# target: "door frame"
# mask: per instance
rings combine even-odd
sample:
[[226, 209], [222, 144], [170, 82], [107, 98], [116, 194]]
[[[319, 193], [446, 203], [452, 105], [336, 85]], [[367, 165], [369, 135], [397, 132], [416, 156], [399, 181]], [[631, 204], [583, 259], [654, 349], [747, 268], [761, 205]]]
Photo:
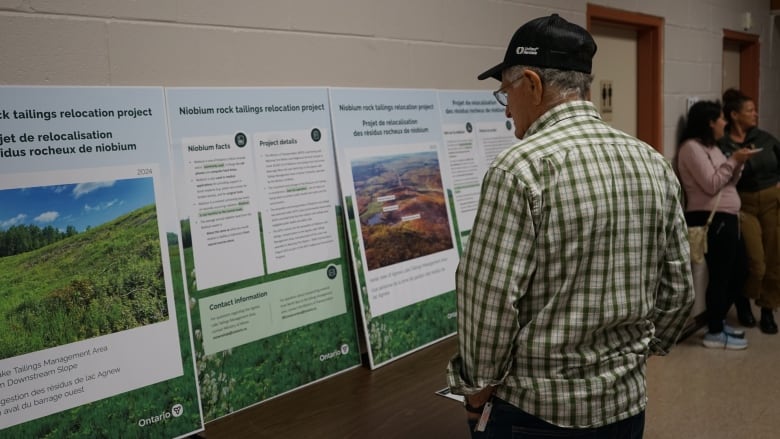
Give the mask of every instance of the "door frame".
[[663, 40], [664, 18], [596, 5], [587, 3], [587, 28], [590, 32], [593, 23], [612, 25], [637, 31], [637, 137], [662, 153], [664, 149], [663, 144]]
[[754, 102], [757, 109], [759, 104], [759, 84], [760, 62], [760, 49], [759, 36], [755, 34], [751, 34], [727, 29], [723, 29], [723, 47], [728, 43], [739, 45], [740, 57], [739, 65], [740, 75], [739, 88], [742, 93], [750, 97]]

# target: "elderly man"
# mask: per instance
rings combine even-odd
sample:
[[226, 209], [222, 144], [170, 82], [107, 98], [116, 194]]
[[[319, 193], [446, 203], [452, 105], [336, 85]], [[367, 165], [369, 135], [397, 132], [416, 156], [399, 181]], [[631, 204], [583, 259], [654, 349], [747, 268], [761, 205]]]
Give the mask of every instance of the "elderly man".
[[646, 362], [649, 355], [665, 355], [677, 341], [692, 306], [694, 293], [680, 187], [671, 166], [648, 145], [605, 124], [589, 98], [592, 59], [597, 47], [588, 31], [555, 15], [535, 19], [521, 26], [512, 37], [503, 62], [478, 76], [502, 81], [494, 96], [513, 120], [520, 142], [499, 154], [485, 175], [478, 212], [457, 272], [458, 324], [459, 350], [448, 366], [448, 381], [453, 393], [464, 394], [468, 419], [476, 437], [555, 437], [642, 438], [646, 400]]

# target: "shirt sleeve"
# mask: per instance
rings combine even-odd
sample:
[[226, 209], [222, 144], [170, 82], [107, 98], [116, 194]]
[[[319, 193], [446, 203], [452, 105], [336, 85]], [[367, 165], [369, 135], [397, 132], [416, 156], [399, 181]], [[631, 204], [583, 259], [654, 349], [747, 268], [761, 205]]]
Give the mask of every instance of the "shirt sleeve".
[[676, 188], [676, 196], [670, 196], [668, 213], [670, 213], [666, 250], [662, 263], [662, 268], [659, 285], [656, 297], [653, 321], [655, 328], [655, 335], [650, 344], [651, 353], [657, 355], [666, 355], [677, 341], [691, 312], [695, 296], [690, 260], [690, 253], [684, 216], [680, 203], [681, 191], [677, 182], [670, 179], [669, 186]]
[[534, 244], [535, 234], [530, 193], [512, 174], [492, 167], [485, 176], [478, 210], [466, 248], [459, 263], [456, 280], [458, 307], [458, 330], [459, 350], [448, 366], [448, 382], [453, 393], [464, 394], [474, 393], [487, 386], [500, 384], [508, 372], [513, 356], [513, 343], [520, 328], [517, 322], [517, 303], [528, 289], [536, 269]]

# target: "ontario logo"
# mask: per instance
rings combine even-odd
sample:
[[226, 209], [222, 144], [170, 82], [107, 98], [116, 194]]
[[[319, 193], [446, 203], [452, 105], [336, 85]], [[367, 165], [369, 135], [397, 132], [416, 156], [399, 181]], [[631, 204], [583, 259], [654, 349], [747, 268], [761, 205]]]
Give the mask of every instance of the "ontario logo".
[[516, 54], [519, 55], [538, 55], [538, 47], [526, 47], [520, 46], [516, 48]]
[[342, 344], [339, 349], [334, 350], [334, 351], [319, 355], [319, 361], [323, 362], [331, 359], [340, 357], [342, 355], [347, 355], [349, 352], [349, 346], [346, 344]]
[[139, 427], [144, 427], [160, 422], [168, 421], [171, 417], [176, 418], [182, 415], [184, 410], [183, 406], [180, 404], [175, 404], [170, 410], [164, 411], [162, 413], [146, 418], [139, 419], [137, 423]]

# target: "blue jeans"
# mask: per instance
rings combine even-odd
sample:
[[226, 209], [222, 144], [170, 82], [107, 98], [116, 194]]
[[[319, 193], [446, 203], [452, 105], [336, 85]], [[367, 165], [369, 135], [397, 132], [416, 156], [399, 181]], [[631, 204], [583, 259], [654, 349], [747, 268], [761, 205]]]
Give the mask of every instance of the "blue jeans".
[[484, 432], [474, 432], [476, 421], [468, 421], [472, 439], [547, 439], [551, 438], [588, 439], [639, 439], [643, 438], [645, 415], [644, 411], [632, 417], [602, 427], [581, 429], [565, 428], [555, 426], [525, 412], [501, 399], [492, 397], [493, 406], [490, 417]]

